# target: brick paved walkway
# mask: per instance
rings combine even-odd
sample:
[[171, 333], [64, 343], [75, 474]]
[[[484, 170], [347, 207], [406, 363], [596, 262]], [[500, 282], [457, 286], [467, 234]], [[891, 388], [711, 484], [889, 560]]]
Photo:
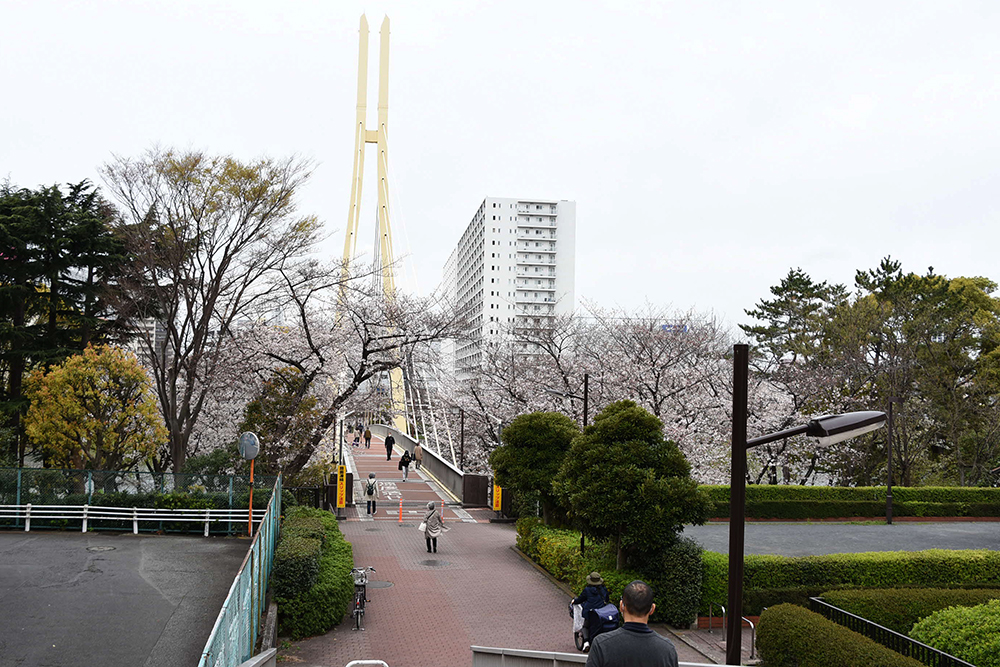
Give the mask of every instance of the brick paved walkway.
[[[446, 508], [445, 519], [450, 530], [439, 537], [438, 554], [427, 554], [422, 533], [416, 530], [424, 511], [409, 515], [407, 503], [444, 497], [436, 485], [418, 477], [411, 467], [410, 480], [404, 483], [397, 468], [399, 449], [387, 463], [384, 446], [374, 438], [370, 449], [351, 448], [360, 480], [373, 470], [386, 495], [392, 496], [395, 501], [380, 501], [376, 521], [365, 516], [365, 505], [340, 525], [347, 539], [353, 544], [355, 565], [376, 567], [372, 581], [392, 584], [384, 588], [369, 587], [369, 602], [364, 620], [366, 631], [353, 631], [349, 617], [325, 635], [296, 642], [281, 652], [287, 663], [309, 666], [340, 667], [355, 659], [380, 659], [392, 667], [471, 666], [471, 645], [477, 645], [551, 651], [575, 652], [567, 594], [513, 550], [516, 535], [513, 525], [477, 522], [458, 508]], [[701, 655], [676, 640], [682, 661], [706, 661]], [[399, 523], [399, 496], [404, 500], [403, 524]]]

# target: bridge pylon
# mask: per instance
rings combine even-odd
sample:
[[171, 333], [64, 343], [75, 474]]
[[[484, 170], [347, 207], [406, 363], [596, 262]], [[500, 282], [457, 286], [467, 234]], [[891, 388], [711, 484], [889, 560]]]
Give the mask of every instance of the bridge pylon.
[[[395, 297], [394, 259], [390, 218], [388, 163], [388, 102], [389, 46], [390, 22], [386, 15], [380, 29], [380, 49], [377, 127], [373, 130], [367, 129], [368, 45], [369, 28], [365, 14], [360, 17], [359, 38], [357, 110], [355, 125], [355, 139], [354, 162], [348, 219], [346, 230], [343, 263], [344, 279], [348, 276], [350, 264], [355, 255], [359, 225], [364, 169], [365, 151], [367, 144], [376, 144], [377, 157], [377, 222], [379, 245], [378, 256], [380, 263], [383, 290], [387, 300]], [[401, 432], [407, 433], [406, 409], [404, 379], [401, 366], [389, 371], [393, 424]]]

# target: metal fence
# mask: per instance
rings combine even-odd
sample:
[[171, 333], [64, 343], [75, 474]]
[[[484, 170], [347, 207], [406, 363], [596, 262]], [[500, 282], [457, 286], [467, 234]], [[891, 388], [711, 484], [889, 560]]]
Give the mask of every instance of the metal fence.
[[[182, 507], [196, 509], [235, 509], [248, 507], [251, 484], [248, 476], [54, 469], [20, 468], [0, 468], [0, 506], [87, 506], [170, 509]], [[254, 479], [254, 507], [264, 509], [277, 477], [260, 475]], [[32, 519], [33, 528], [79, 529], [82, 521], [59, 517], [54, 512], [52, 517]], [[119, 530], [132, 528], [120, 521], [96, 520], [89, 527], [96, 530]], [[143, 531], [170, 532], [189, 528], [170, 523], [141, 525]], [[0, 528], [23, 528], [23, 516], [0, 517]], [[235, 524], [224, 523], [212, 525], [212, 533], [230, 533], [239, 530]], [[185, 494], [183, 499], [173, 494]]]
[[199, 667], [234, 667], [251, 658], [256, 645], [265, 604], [267, 584], [273, 562], [275, 544], [278, 535], [281, 510], [281, 476], [276, 479], [266, 514], [256, 532], [249, 551], [233, 583], [202, 653]]
[[970, 663], [861, 617], [829, 604], [817, 597], [809, 597], [811, 610], [894, 651], [917, 660], [931, 667], [976, 667]]

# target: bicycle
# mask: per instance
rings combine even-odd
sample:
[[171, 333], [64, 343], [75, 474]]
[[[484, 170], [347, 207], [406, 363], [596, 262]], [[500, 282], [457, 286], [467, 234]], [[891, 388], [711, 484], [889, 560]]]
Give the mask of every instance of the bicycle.
[[354, 580], [354, 599], [353, 614], [355, 621], [355, 626], [352, 630], [365, 630], [362, 626], [362, 622], [365, 611], [368, 578], [368, 571], [373, 573], [377, 570], [371, 566], [366, 568], [352, 568], [351, 573]]

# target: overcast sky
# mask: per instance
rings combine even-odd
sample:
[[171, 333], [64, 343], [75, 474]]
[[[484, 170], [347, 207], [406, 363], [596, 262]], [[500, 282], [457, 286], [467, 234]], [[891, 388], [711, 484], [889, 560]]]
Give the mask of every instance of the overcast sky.
[[[244, 157], [300, 155], [315, 162], [314, 176], [300, 197], [303, 211], [319, 215], [331, 236], [324, 248], [336, 259], [342, 251], [352, 169], [359, 17], [367, 11], [370, 34], [370, 127], [375, 127], [378, 31], [384, 15], [391, 17], [390, 166], [396, 252], [409, 254], [404, 284], [425, 294], [438, 284], [445, 259], [485, 196], [573, 199], [577, 202], [577, 298], [609, 306], [667, 305], [713, 312], [733, 326], [794, 265], [820, 280], [851, 283], [855, 270], [871, 268], [889, 254], [911, 271], [1000, 278], [996, 257], [1000, 247], [1000, 99], [1000, 4], [984, 2], [607, 2], [565, 1], [281, 2], [0, 0], [0, 176], [24, 188], [98, 178], [96, 169], [114, 155], [137, 155], [155, 144]], [[369, 157], [361, 237], [368, 245], [374, 234], [374, 157]]]

